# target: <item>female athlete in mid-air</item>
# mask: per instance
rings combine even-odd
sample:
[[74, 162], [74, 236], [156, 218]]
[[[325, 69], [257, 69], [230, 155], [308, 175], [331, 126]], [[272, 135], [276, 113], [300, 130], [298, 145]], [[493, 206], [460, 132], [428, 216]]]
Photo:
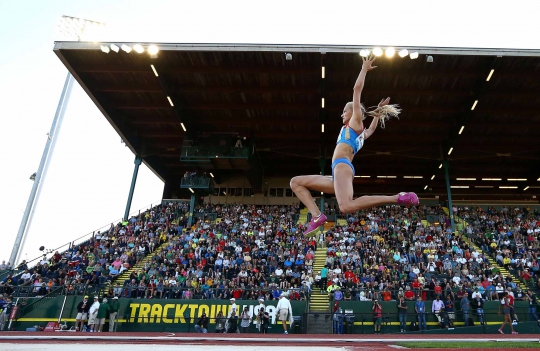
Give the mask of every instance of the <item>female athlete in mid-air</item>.
[[[304, 234], [308, 235], [313, 233], [326, 222], [327, 218], [319, 209], [311, 195], [310, 190], [318, 191], [336, 195], [339, 208], [342, 213], [353, 213], [361, 209], [392, 203], [407, 205], [415, 205], [419, 203], [418, 196], [414, 193], [401, 193], [391, 196], [362, 196], [353, 200], [353, 182], [355, 171], [352, 162], [354, 156], [362, 147], [364, 143], [374, 132], [379, 122], [384, 129], [384, 122], [391, 117], [396, 117], [401, 111], [394, 105], [389, 105], [390, 98], [383, 99], [374, 110], [367, 112], [360, 102], [362, 90], [367, 72], [378, 67], [372, 65], [375, 59], [374, 57], [363, 58], [362, 68], [353, 89], [353, 101], [346, 104], [341, 117], [344, 124], [338, 138], [332, 161], [332, 177], [318, 175], [298, 176], [292, 179], [290, 185], [296, 195], [308, 209], [312, 216], [310, 223]], [[366, 114], [371, 115], [373, 119], [368, 129], [364, 129], [363, 121]]]

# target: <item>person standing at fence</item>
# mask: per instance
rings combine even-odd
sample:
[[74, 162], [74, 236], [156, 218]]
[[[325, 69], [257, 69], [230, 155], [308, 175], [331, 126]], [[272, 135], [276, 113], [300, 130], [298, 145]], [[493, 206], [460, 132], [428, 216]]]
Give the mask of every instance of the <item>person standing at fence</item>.
[[109, 319], [109, 332], [114, 332], [116, 329], [116, 318], [118, 313], [119, 307], [119, 305], [118, 296], [114, 296], [114, 297], [109, 303], [110, 312]]
[[333, 314], [334, 328], [334, 334], [343, 334], [344, 324], [344, 315], [343, 311], [339, 305], [339, 302], [336, 301], [334, 305], [334, 310], [333, 308], [334, 316]]
[[447, 294], [447, 299], [444, 304], [445, 304], [445, 315], [448, 319], [448, 325], [451, 331], [454, 327], [455, 316], [454, 305], [454, 301], [452, 300], [452, 296], [450, 293], [448, 296]]
[[236, 303], [235, 304], [236, 299], [233, 297], [234, 298], [230, 298], [230, 300], [231, 306], [228, 314], [228, 318], [230, 318], [232, 316], [232, 312], [235, 312], [236, 315], [238, 313], [238, 309]]
[[418, 296], [418, 298], [415, 304], [415, 311], [417, 314], [418, 321], [419, 327], [419, 331], [425, 331], [427, 330], [426, 321], [426, 313], [425, 304], [423, 300], [422, 301], [422, 296]]
[[374, 333], [376, 334], [380, 334], [381, 327], [382, 321], [382, 307], [379, 302], [375, 300], [372, 307], [373, 314], [374, 328]]
[[83, 301], [80, 302], [77, 306], [77, 311], [76, 322], [75, 326], [77, 331], [78, 330], [83, 331], [83, 328], [84, 324], [88, 317], [88, 313], [91, 305], [89, 301], [88, 300], [88, 296], [84, 296]]
[[279, 301], [276, 307], [276, 319], [282, 321], [283, 331], [284, 329], [284, 334], [288, 334], [287, 327], [287, 320], [289, 320], [292, 327], [293, 321], [293, 315], [291, 303], [285, 295], [285, 293], [282, 293], [279, 298]]
[[226, 331], [226, 319], [221, 310], [220, 310], [215, 318], [216, 326], [216, 333], [225, 333]]
[[232, 311], [230, 316], [227, 321], [227, 324], [226, 333], [240, 333], [239, 329], [238, 328], [238, 316], [237, 316], [235, 311]]
[[100, 298], [98, 296], [94, 296], [94, 301], [92, 305], [90, 307], [88, 317], [88, 324], [91, 329], [90, 331], [92, 332], [96, 332], [96, 327], [98, 323], [97, 318], [98, 313], [100, 304], [98, 299]]
[[13, 305], [11, 299], [8, 297], [5, 298], [5, 301], [1, 296], [0, 298], [0, 310], [1, 308], [0, 315], [0, 331], [2, 331], [5, 329], [5, 325], [8, 321], [12, 306]]
[[529, 302], [528, 312], [530, 320], [540, 322], [540, 319], [537, 313], [537, 301], [535, 296], [532, 290], [528, 290], [526, 295], [525, 296], [525, 301]]
[[475, 299], [474, 299], [471, 304], [476, 309], [477, 315], [479, 319], [481, 325], [484, 325], [484, 313], [483, 308], [484, 302], [480, 294], [477, 294]]
[[265, 310], [262, 314], [262, 315], [260, 318], [260, 332], [264, 334], [267, 334], [270, 323], [270, 317], [268, 312], [266, 311]]
[[243, 333], [248, 333], [251, 321], [251, 317], [249, 313], [249, 307], [245, 305], [244, 309], [241, 314], [240, 317], [241, 322], [240, 323], [240, 332]]
[[[262, 297], [258, 299], [259, 305], [254, 307], [254, 320], [255, 320], [254, 324], [256, 324], [257, 330], [258, 328], [260, 332], [261, 323], [261, 319], [262, 315], [266, 309], [266, 307], [264, 303], [264, 297], [263, 299]], [[262, 309], [262, 313], [261, 315], [261, 311]]]
[[96, 321], [96, 326], [97, 332], [102, 332], [103, 326], [105, 322], [106, 317], [110, 310], [110, 306], [108, 303], [108, 299], [104, 298], [102, 302], [99, 307], [97, 316]]
[[433, 301], [432, 306], [432, 311], [435, 315], [438, 321], [440, 327], [444, 327], [444, 314], [445, 306], [444, 302], [440, 300], [440, 295], [437, 295], [435, 301]]
[[472, 326], [473, 325], [469, 323], [469, 313], [470, 305], [468, 297], [468, 295], [466, 294], [461, 298], [460, 303], [460, 307], [462, 311], [463, 315], [464, 322], [466, 327], [468, 326]]
[[405, 301], [403, 296], [400, 296], [397, 307], [398, 309], [398, 314], [400, 325], [401, 334], [406, 332], [407, 316], [407, 309], [408, 307]]

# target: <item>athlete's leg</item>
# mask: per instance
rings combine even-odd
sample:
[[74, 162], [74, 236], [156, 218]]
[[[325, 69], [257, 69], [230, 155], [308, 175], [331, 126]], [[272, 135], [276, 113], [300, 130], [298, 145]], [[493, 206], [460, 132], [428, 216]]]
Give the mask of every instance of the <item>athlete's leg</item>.
[[334, 169], [334, 185], [337, 201], [341, 212], [346, 213], [352, 213], [362, 209], [368, 208], [385, 204], [398, 203], [398, 199], [399, 195], [387, 196], [363, 196], [353, 200], [354, 189], [353, 188], [353, 172], [350, 166], [340, 162]]
[[319, 191], [329, 194], [334, 194], [334, 185], [331, 177], [329, 177], [318, 175], [308, 175], [306, 176], [298, 176], [291, 179], [290, 184], [291, 188], [299, 199], [308, 209], [312, 216], [316, 217], [320, 215], [321, 213], [312, 196], [311, 195], [310, 190]]

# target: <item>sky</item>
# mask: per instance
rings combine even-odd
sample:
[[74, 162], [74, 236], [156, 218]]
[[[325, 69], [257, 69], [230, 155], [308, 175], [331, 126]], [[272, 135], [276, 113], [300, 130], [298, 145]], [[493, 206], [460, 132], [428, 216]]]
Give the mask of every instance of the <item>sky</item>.
[[[101, 40], [125, 42], [312, 44], [348, 44], [352, 45], [466, 47], [540, 49], [540, 24], [535, 16], [540, 12], [540, 1], [530, 0], [499, 1], [495, 0], [413, 1], [272, 0], [227, 1], [223, 0], [168, 1], [60, 0], [0, 0], [0, 120], [4, 129], [0, 139], [0, 212], [3, 218], [1, 232], [0, 261], [9, 258], [32, 186], [30, 175], [37, 171], [67, 72], [52, 50], [55, 40], [66, 40], [55, 29], [61, 15], [68, 15], [107, 23]], [[32, 259], [39, 256], [38, 247], [53, 249], [120, 219], [124, 213], [133, 171], [134, 156], [82, 89], [75, 83], [63, 123], [27, 236], [20, 259]], [[136, 212], [160, 201], [164, 184], [143, 164], [140, 169], [131, 209]]]

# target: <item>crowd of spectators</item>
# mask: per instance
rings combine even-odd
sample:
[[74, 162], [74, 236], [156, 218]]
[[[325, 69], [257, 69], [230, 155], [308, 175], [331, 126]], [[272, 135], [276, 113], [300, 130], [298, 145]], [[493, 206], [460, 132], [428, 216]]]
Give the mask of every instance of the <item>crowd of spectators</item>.
[[169, 237], [165, 247], [155, 252], [145, 266], [132, 272], [128, 280], [115, 286], [113, 293], [134, 298], [183, 298], [220, 299], [229, 300], [230, 298], [256, 300], [260, 298], [267, 300], [277, 299], [283, 291], [291, 291], [290, 297], [297, 300], [306, 299], [310, 291], [309, 285], [313, 278], [312, 264], [317, 243], [314, 239], [303, 237], [301, 228], [296, 225], [299, 211], [298, 205], [286, 206], [233, 205], [207, 205], [199, 210], [217, 214], [220, 220], [215, 223], [205, 220], [204, 216], [189, 228], [183, 228]]
[[[426, 300], [434, 300], [438, 296], [442, 299], [456, 301], [466, 295], [472, 300], [478, 293], [485, 300], [500, 300], [506, 291], [511, 291], [517, 300], [528, 300], [528, 298], [511, 276], [504, 277], [489, 256], [469, 246], [462, 233], [452, 233], [449, 219], [440, 207], [421, 206], [415, 207], [384, 206], [360, 212], [353, 216], [348, 216], [347, 225], [337, 227], [326, 233], [327, 254], [326, 267], [316, 275], [315, 285], [332, 293], [336, 301], [345, 300], [368, 301], [375, 300], [396, 301], [402, 296], [407, 300], [416, 300], [419, 296]], [[428, 215], [439, 219], [425, 226], [420, 222]]]
[[[497, 263], [514, 268], [525, 282], [537, 279], [538, 265], [537, 253], [540, 224], [537, 213], [522, 209], [504, 209], [500, 211], [463, 208], [454, 211], [470, 222], [463, 233], [452, 233], [449, 219], [440, 206], [405, 207], [390, 205], [364, 210], [346, 217], [346, 224], [336, 226], [317, 239], [302, 236], [303, 226], [297, 224], [300, 206], [262, 206], [233, 204], [223, 205], [202, 204], [196, 208], [196, 222], [187, 228], [188, 203], [172, 202], [155, 207], [125, 222], [114, 225], [105, 233], [97, 233], [88, 241], [45, 259], [31, 269], [23, 265], [24, 273], [17, 276], [9, 276], [0, 283], [0, 291], [10, 294], [17, 285], [30, 287], [34, 296], [44, 295], [56, 287], [61, 287], [69, 293], [82, 293], [88, 287], [110, 283], [108, 296], [137, 298], [196, 299], [277, 299], [283, 291], [289, 291], [290, 300], [306, 300], [313, 289], [330, 292], [334, 300], [366, 301], [414, 300], [421, 296], [424, 300], [449, 299], [456, 301], [466, 295], [472, 299], [478, 294], [486, 300], [500, 299], [506, 291], [512, 291], [516, 299], [527, 299], [527, 295], [510, 276], [503, 277], [490, 255], [494, 253]], [[320, 271], [313, 271], [314, 252], [318, 244], [326, 248], [326, 266]], [[130, 273], [129, 279], [115, 279], [149, 255], [150, 259]], [[485, 253], [478, 252], [465, 241], [463, 235], [467, 235], [478, 241]], [[426, 225], [421, 221], [428, 217], [438, 219]], [[335, 206], [331, 204], [325, 207], [329, 214]]]
[[11, 270], [6, 264], [5, 278], [0, 282], [0, 293], [10, 295], [16, 291], [27, 296], [43, 296], [56, 289], [62, 288], [69, 293], [75, 293], [79, 290], [83, 290], [90, 286], [98, 286], [112, 281], [147, 255], [151, 253], [161, 244], [167, 241], [169, 236], [174, 234], [179, 226], [186, 222], [186, 215], [190, 205], [183, 202], [177, 202], [157, 206], [126, 221], [116, 224], [111, 224], [110, 229], [103, 233], [97, 232], [88, 240], [80, 244], [71, 246], [65, 251], [61, 253], [57, 251], [48, 258], [45, 254], [32, 268], [24, 261], [16, 267], [16, 271]]
[[464, 228], [465, 233], [493, 260], [500, 266], [504, 266], [518, 277], [522, 283], [527, 284], [532, 289], [540, 291], [540, 252], [540, 213], [536, 210], [532, 211], [527, 207], [523, 208], [502, 206], [499, 210], [491, 206], [485, 209], [478, 207], [454, 207], [453, 212], [467, 222]]

